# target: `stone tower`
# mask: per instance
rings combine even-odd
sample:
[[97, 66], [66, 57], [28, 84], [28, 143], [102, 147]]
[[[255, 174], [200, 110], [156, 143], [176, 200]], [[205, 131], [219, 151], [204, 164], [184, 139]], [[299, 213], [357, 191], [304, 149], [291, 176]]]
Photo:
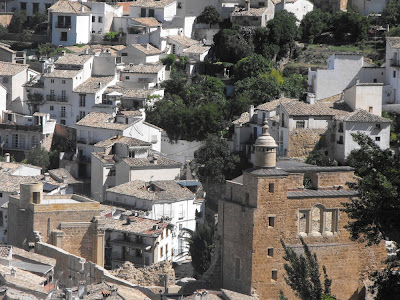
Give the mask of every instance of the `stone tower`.
[[262, 128], [262, 133], [257, 139], [254, 145], [255, 147], [255, 159], [254, 166], [264, 168], [276, 168], [276, 148], [278, 147], [273, 137], [268, 133], [268, 129], [267, 120], [264, 120], [264, 124]]

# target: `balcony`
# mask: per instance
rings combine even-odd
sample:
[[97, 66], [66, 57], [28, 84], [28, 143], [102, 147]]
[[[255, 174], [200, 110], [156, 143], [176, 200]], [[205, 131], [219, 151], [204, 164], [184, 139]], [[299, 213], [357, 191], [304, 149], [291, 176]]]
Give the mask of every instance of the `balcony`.
[[46, 95], [46, 101], [57, 102], [68, 102], [68, 98], [65, 96], [66, 97], [51, 95]]
[[151, 245], [147, 245], [140, 242], [139, 243], [135, 241], [123, 240], [115, 239], [110, 241], [110, 242], [112, 245], [116, 245], [126, 247], [143, 250], [146, 251], [150, 251], [152, 247]]
[[400, 67], [400, 60], [395, 59], [391, 59], [390, 62], [390, 66], [395, 67]]
[[57, 28], [67, 29], [71, 29], [71, 24], [60, 23], [56, 23], [55, 26]]

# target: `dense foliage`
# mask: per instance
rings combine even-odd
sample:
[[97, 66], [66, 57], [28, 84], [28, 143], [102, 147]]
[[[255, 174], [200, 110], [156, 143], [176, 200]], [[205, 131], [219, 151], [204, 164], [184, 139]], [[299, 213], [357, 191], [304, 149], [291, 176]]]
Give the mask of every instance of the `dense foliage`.
[[208, 24], [210, 25], [219, 23], [221, 20], [221, 19], [220, 15], [215, 6], [206, 6], [203, 11], [196, 19], [197, 22], [200, 23]]
[[19, 11], [19, 10], [15, 12], [14, 13], [8, 27], [8, 31], [14, 33], [22, 33], [25, 27], [24, 24], [26, 23], [27, 19], [26, 12], [24, 11]]
[[[298, 255], [291, 247], [286, 246], [282, 239], [281, 242], [285, 252], [285, 256], [283, 258], [287, 263], [283, 264], [287, 275], [284, 278], [286, 282], [300, 299], [305, 300], [335, 299], [336, 298], [330, 295], [331, 291], [330, 289], [332, 281], [327, 275], [326, 269], [323, 265], [324, 280], [321, 284], [319, 265], [316, 254], [312, 254], [304, 240], [300, 237], [301, 242], [303, 246], [304, 255], [302, 254]], [[285, 299], [285, 298], [282, 292], [281, 293], [280, 299]]]
[[400, 2], [399, 2], [395, 0], [391, 0], [386, 6], [382, 12], [382, 16], [384, 23], [391, 25], [399, 25], [400, 21]]
[[202, 274], [210, 267], [211, 259], [211, 253], [214, 246], [214, 237], [216, 229], [214, 224], [210, 223], [203, 224], [199, 224], [195, 231], [188, 229], [183, 229], [189, 236], [185, 238], [189, 245], [189, 252], [192, 259], [191, 263], [194, 269], [197, 273]]
[[232, 154], [226, 141], [214, 135], [207, 136], [205, 143], [194, 153], [194, 165], [193, 167], [201, 182], [213, 182], [224, 183], [226, 179], [230, 179], [240, 175], [241, 168], [238, 173], [237, 170], [240, 163], [240, 158], [238, 155]]
[[34, 148], [29, 151], [27, 157], [23, 162], [26, 163], [41, 167], [45, 173], [48, 169], [51, 169], [58, 168], [59, 158], [59, 152], [57, 151], [48, 151], [44, 148], [39, 146]]

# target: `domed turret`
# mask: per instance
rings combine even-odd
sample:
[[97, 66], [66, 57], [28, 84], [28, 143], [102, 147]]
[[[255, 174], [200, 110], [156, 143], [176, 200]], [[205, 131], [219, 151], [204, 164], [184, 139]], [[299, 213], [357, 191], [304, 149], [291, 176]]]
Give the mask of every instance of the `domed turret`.
[[266, 118], [263, 123], [264, 124], [262, 128], [262, 134], [259, 136], [254, 144], [255, 150], [255, 157], [254, 166], [264, 168], [276, 168], [276, 148], [278, 147], [273, 137], [268, 133], [268, 127]]

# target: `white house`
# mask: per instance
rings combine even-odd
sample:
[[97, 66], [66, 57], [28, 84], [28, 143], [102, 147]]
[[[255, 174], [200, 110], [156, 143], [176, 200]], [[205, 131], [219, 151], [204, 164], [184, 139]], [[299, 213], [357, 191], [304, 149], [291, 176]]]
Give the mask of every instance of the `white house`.
[[387, 37], [386, 40], [386, 65], [385, 63], [386, 69], [386, 79], [385, 83], [390, 85], [391, 89], [387, 92], [389, 97], [388, 103], [400, 104], [400, 82], [399, 78], [400, 62], [400, 37]]
[[194, 45], [198, 45], [201, 43], [200, 42], [187, 37], [182, 34], [178, 34], [176, 35], [171, 35], [167, 37], [167, 41], [170, 46], [171, 44], [171, 48], [170, 53], [177, 55], [184, 55], [184, 50]]
[[81, 2], [75, 1], [74, 2], [67, 0], [59, 0], [48, 9], [49, 13], [49, 27], [51, 30], [51, 42], [56, 45], [70, 46], [76, 44], [86, 44], [90, 42], [92, 29], [91, 10], [89, 7]]
[[275, 12], [282, 10], [285, 10], [295, 15], [297, 19], [299, 24], [306, 14], [314, 10], [314, 5], [311, 1], [307, 0], [281, 0], [280, 2], [276, 4], [275, 8]]
[[139, 180], [135, 180], [124, 184], [116, 186], [107, 190], [107, 201], [116, 205], [120, 204], [131, 208], [137, 210], [145, 211], [146, 218], [155, 220], [168, 218], [172, 227], [173, 242], [171, 246], [173, 250], [172, 259], [174, 261], [178, 260], [185, 251], [187, 246], [185, 239], [184, 228], [196, 230], [196, 210], [201, 212], [201, 205], [195, 201], [195, 195], [188, 189], [171, 180], [164, 180], [160, 181], [152, 180], [150, 182]]
[[382, 116], [382, 105], [383, 83], [361, 83], [357, 82], [357, 83], [350, 87], [344, 90], [343, 97], [345, 102], [353, 111], [358, 109], [362, 109], [378, 116]]
[[[128, 88], [120, 86], [118, 81], [118, 84], [113, 86], [108, 87], [103, 96], [103, 102], [112, 105], [122, 105], [122, 107], [129, 109], [136, 110], [144, 108], [147, 106], [151, 106], [157, 101], [161, 100], [164, 95], [164, 89], [156, 89], [134, 88]], [[96, 111], [98, 106], [100, 105], [96, 105]]]
[[37, 12], [44, 13], [42, 14], [47, 14], [48, 9], [56, 2], [53, 0], [35, 0], [35, 2], [28, 1], [24, 0], [14, 0], [12, 1], [7, 1], [7, 11], [15, 12], [16, 11], [25, 11], [28, 21], [30, 21], [33, 15]]
[[148, 43], [146, 44], [133, 44], [118, 52], [121, 57], [123, 63], [128, 64], [132, 63], [135, 64], [142, 64], [155, 63], [159, 62], [162, 51]]
[[132, 1], [132, 3], [130, 6], [130, 18], [138, 18], [153, 17], [160, 22], [171, 21], [176, 15], [177, 8], [176, 0], [164, 0], [154, 1], [142, 0]]
[[358, 109], [346, 115], [335, 117], [335, 126], [332, 128], [335, 135], [335, 143], [334, 158], [342, 163], [352, 150], [359, 149], [359, 145], [353, 140], [352, 134], [363, 133], [370, 137], [380, 148], [384, 150], [390, 148], [390, 126], [391, 120], [369, 113], [362, 109]]
[[0, 61], [7, 62], [26, 64], [26, 52], [24, 51], [16, 51], [11, 49], [9, 45], [1, 43], [0, 44]]
[[91, 33], [95, 35], [99, 35], [101, 37], [106, 33], [108, 33], [112, 29], [112, 25], [114, 17], [120, 17], [123, 15], [123, 11], [122, 7], [112, 6], [104, 2], [95, 2], [91, 1], [91, 2], [84, 3], [90, 8], [91, 18]]
[[342, 93], [343, 90], [355, 84], [357, 80], [362, 83], [385, 83], [385, 68], [376, 67], [365, 61], [364, 57], [358, 54], [335, 54], [327, 59], [327, 69], [321, 69], [313, 70], [309, 69], [308, 76], [308, 81], [309, 91], [315, 94], [315, 100], [319, 100], [333, 96]]
[[242, 26], [261, 27], [265, 27], [267, 22], [271, 19], [271, 14], [268, 13], [269, 7], [251, 8], [248, 1], [248, 6], [245, 8], [236, 7], [234, 11], [230, 15], [230, 20], [232, 24], [236, 24]]
[[114, 136], [121, 136], [132, 137], [152, 144], [152, 149], [156, 151], [161, 151], [161, 133], [162, 129], [146, 122], [144, 113], [140, 111], [121, 111], [116, 114], [110, 114], [99, 112], [91, 112], [73, 126], [77, 129], [77, 147], [79, 156], [89, 161], [91, 156], [91, 153], [94, 152], [94, 145], [101, 141], [107, 140]]
[[125, 216], [121, 214], [115, 214], [110, 217], [106, 217], [105, 234], [105, 253], [105, 266], [111, 269], [120, 268], [127, 260], [138, 267], [147, 266], [164, 261], [170, 261], [173, 257], [173, 236], [170, 227], [170, 222], [166, 220], [153, 220], [137, 216]]
[[28, 65], [0, 61], [0, 84], [7, 89], [6, 103], [7, 109], [12, 109], [15, 103], [21, 106], [24, 98], [24, 90], [23, 85], [30, 80]]
[[160, 63], [154, 64], [141, 64], [137, 65], [133, 64], [130, 64], [120, 71], [120, 86], [127, 88], [136, 88], [149, 89], [159, 87], [162, 82], [167, 79], [166, 66]]

